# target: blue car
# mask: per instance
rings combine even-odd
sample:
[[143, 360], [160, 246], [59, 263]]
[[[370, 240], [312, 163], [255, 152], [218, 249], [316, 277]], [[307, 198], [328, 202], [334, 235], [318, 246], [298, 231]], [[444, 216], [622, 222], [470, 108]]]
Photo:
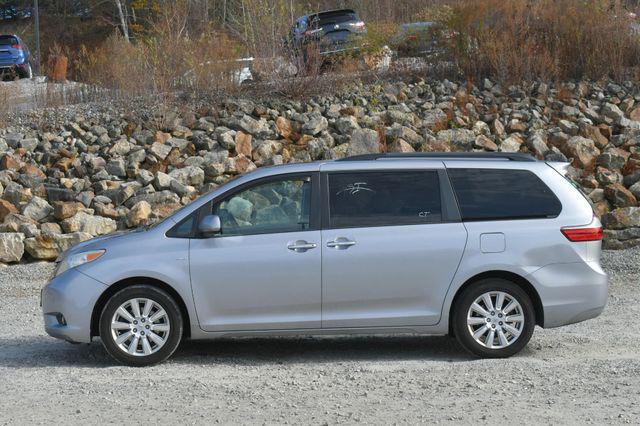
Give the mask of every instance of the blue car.
[[31, 55], [25, 43], [17, 35], [0, 35], [0, 77], [2, 80], [20, 78], [33, 78], [33, 73], [31, 63]]

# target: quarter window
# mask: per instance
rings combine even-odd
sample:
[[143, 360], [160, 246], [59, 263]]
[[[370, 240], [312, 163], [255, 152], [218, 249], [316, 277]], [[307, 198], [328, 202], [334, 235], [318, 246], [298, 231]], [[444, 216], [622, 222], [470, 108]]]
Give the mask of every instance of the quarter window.
[[334, 228], [349, 227], [365, 227], [395, 225], [408, 225], [441, 222], [441, 201], [438, 175], [436, 171], [415, 171], [385, 172], [337, 173], [329, 175], [329, 206], [330, 226]]
[[222, 236], [304, 231], [310, 228], [311, 178], [297, 178], [288, 180], [273, 181], [257, 185], [237, 193], [213, 206], [213, 214], [217, 214], [220, 218], [222, 227]]
[[447, 169], [459, 204], [462, 220], [499, 220], [544, 218], [555, 217], [560, 213], [562, 206], [558, 199], [542, 180], [533, 173], [527, 170], [468, 169]]

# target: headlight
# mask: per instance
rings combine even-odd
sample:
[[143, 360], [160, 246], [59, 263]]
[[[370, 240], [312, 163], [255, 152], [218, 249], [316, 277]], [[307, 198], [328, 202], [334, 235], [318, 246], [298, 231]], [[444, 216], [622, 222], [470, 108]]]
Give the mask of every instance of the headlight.
[[105, 250], [94, 250], [96, 251], [91, 251], [74, 254], [67, 257], [62, 260], [58, 265], [56, 272], [56, 276], [59, 275], [69, 269], [74, 268], [83, 264], [88, 263], [94, 261], [100, 257], [105, 253]]

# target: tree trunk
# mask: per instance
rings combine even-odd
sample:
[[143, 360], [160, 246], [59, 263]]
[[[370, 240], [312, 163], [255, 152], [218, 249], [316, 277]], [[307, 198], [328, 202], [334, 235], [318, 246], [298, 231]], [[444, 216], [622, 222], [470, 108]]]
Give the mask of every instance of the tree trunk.
[[117, 8], [118, 10], [119, 17], [123, 35], [126, 41], [130, 42], [129, 32], [128, 27], [127, 19], [124, 13], [121, 0], [114, 0]]

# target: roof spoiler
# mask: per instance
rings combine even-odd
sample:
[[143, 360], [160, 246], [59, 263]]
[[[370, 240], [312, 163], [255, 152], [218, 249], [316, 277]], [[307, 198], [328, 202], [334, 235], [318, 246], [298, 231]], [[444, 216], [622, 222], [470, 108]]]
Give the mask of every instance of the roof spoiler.
[[555, 170], [560, 174], [563, 176], [566, 176], [568, 172], [571, 165], [571, 163], [570, 162], [548, 161], [545, 163]]

